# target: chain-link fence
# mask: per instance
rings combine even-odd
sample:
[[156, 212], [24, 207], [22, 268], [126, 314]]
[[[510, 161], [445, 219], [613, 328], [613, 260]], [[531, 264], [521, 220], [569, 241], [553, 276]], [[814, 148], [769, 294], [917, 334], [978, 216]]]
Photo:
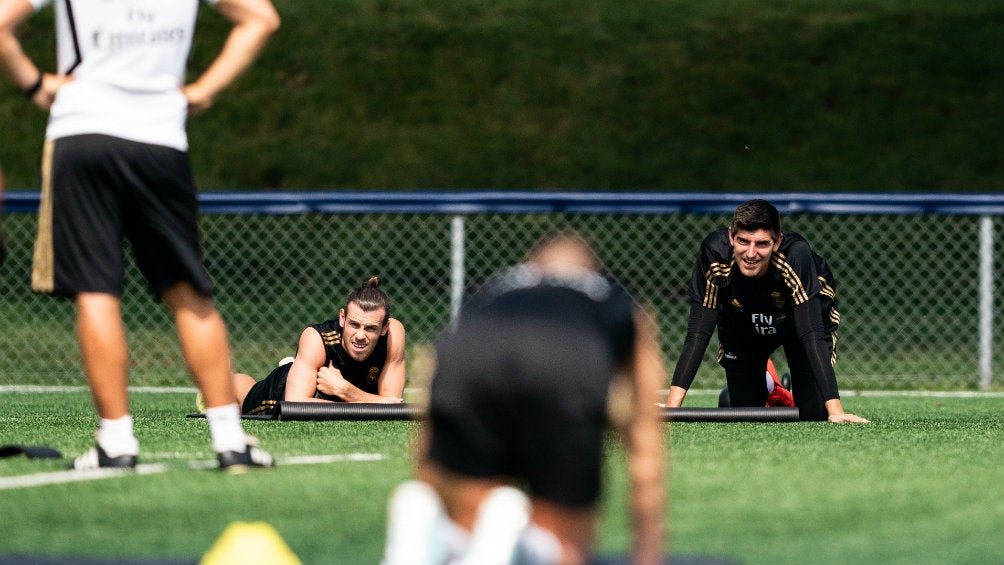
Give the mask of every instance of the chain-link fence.
[[[414, 384], [429, 375], [432, 343], [448, 323], [457, 304], [498, 268], [519, 260], [532, 241], [554, 228], [576, 228], [595, 241], [611, 275], [656, 308], [662, 330], [663, 347], [670, 370], [682, 343], [689, 308], [686, 287], [700, 240], [709, 232], [727, 224], [734, 203], [711, 196], [704, 207], [671, 208], [662, 213], [639, 212], [628, 194], [604, 203], [602, 210], [518, 201], [474, 211], [377, 206], [368, 211], [364, 206], [298, 213], [206, 213], [202, 220], [207, 265], [217, 284], [217, 302], [230, 327], [235, 369], [262, 378], [282, 356], [292, 355], [303, 327], [336, 315], [348, 291], [374, 273], [383, 277], [394, 302], [393, 313], [407, 327], [409, 380]], [[1003, 217], [922, 213], [798, 213], [799, 204], [782, 207], [784, 228], [801, 232], [834, 268], [841, 315], [837, 372], [842, 389], [974, 389], [987, 384], [987, 366], [1001, 367], [1004, 318], [1001, 295], [1004, 266]], [[71, 302], [30, 293], [29, 283], [36, 214], [14, 210], [2, 220], [10, 257], [0, 273], [0, 384], [83, 384]], [[190, 384], [167, 309], [153, 300], [131, 262], [123, 305], [131, 349], [132, 384], [186, 385]], [[725, 384], [722, 371], [714, 362], [714, 339], [694, 386], [711, 389]], [[779, 353], [779, 368], [787, 367]]]

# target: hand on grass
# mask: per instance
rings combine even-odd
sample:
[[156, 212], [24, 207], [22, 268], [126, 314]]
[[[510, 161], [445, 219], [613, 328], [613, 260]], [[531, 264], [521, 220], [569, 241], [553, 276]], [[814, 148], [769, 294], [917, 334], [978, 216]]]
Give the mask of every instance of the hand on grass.
[[827, 420], [832, 423], [867, 423], [870, 421], [866, 419], [853, 414], [845, 413], [839, 414], [830, 414]]
[[869, 422], [868, 420], [853, 414], [845, 413], [843, 409], [842, 404], [839, 398], [827, 400], [825, 404], [828, 414], [828, 421], [832, 423], [865, 423]]

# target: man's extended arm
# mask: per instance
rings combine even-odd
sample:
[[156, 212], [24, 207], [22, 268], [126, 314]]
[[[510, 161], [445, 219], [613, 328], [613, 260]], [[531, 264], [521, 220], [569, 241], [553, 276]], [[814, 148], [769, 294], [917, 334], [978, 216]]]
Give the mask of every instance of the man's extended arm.
[[631, 369], [632, 382], [635, 405], [625, 433], [628, 452], [628, 468], [631, 484], [631, 507], [634, 532], [634, 543], [632, 551], [632, 563], [637, 565], [660, 564], [665, 560], [663, 512], [665, 507], [664, 456], [663, 428], [659, 412], [656, 406], [657, 393], [665, 384], [665, 370], [654, 319], [640, 312], [635, 314], [636, 336]]
[[387, 359], [379, 380], [378, 390], [380, 395], [387, 398], [397, 399], [399, 402], [403, 397], [403, 392], [406, 382], [405, 348], [406, 340], [404, 326], [398, 320], [391, 318], [388, 322], [388, 348]]
[[868, 422], [866, 419], [844, 412], [840, 398], [834, 372], [826, 342], [828, 338], [823, 330], [821, 308], [818, 294], [809, 298], [807, 302], [794, 306], [793, 313], [795, 329], [807, 355], [813, 375], [817, 382], [817, 386], [823, 395], [830, 422], [838, 423], [851, 422]]
[[717, 310], [705, 307], [696, 301], [692, 303], [688, 323], [688, 328], [682, 349], [674, 370], [669, 394], [665, 406], [677, 408], [681, 406], [687, 392], [695, 377], [713, 333], [717, 322]]
[[24, 52], [21, 45], [14, 32], [18, 25], [34, 13], [34, 7], [26, 0], [0, 0], [0, 63], [13, 84], [26, 94], [40, 108], [47, 109], [51, 106], [57, 90], [68, 78], [42, 72]]
[[287, 376], [284, 398], [285, 401], [308, 402], [329, 402], [326, 400], [315, 398], [317, 375], [318, 370], [325, 364], [326, 356], [322, 339], [317, 330], [312, 327], [307, 327], [302, 332], [299, 341], [295, 358]]
[[270, 0], [219, 0], [215, 8], [234, 25], [220, 53], [210, 66], [193, 82], [182, 88], [188, 100], [190, 113], [197, 114], [209, 108], [221, 92], [235, 81], [249, 66], [264, 46], [271, 35], [279, 28], [280, 18]]
[[32, 86], [39, 76], [39, 69], [23, 51], [20, 43], [14, 33], [17, 26], [35, 12], [33, 6], [26, 0], [0, 0], [0, 59], [10, 80], [22, 91], [26, 91]]

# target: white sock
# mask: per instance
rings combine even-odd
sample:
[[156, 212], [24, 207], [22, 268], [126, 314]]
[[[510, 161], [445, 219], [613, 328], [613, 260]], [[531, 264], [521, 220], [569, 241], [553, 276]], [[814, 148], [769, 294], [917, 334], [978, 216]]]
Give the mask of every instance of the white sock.
[[381, 565], [439, 565], [447, 563], [466, 545], [466, 533], [448, 518], [438, 495], [430, 485], [418, 480], [409, 480], [396, 487], [389, 500], [386, 544]]
[[240, 411], [237, 403], [215, 407], [207, 408], [206, 415], [210, 430], [213, 449], [217, 452], [233, 451], [242, 452], [247, 448], [247, 440], [241, 424]]
[[137, 455], [139, 451], [139, 444], [134, 434], [133, 427], [133, 417], [128, 414], [119, 418], [113, 419], [100, 418], [96, 436], [97, 443], [109, 457], [117, 457], [125, 455]]
[[515, 556], [517, 543], [529, 523], [530, 511], [530, 502], [526, 495], [520, 490], [514, 487], [505, 486], [494, 488], [491, 492], [481, 503], [467, 548], [459, 561], [459, 565], [512, 565]]
[[766, 377], [767, 391], [768, 395], [772, 394], [775, 387], [775, 383], [772, 377], [769, 372], [765, 372]]
[[562, 552], [560, 542], [552, 532], [531, 522], [520, 537], [517, 549], [515, 562], [521, 565], [552, 565], [560, 562]]

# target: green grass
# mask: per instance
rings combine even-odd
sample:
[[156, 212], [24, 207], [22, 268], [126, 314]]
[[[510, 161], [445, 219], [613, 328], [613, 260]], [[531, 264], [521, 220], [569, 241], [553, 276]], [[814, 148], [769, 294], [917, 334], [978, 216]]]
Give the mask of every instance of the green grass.
[[[999, 397], [846, 396], [845, 407], [872, 420], [871, 425], [839, 426], [817, 423], [777, 424], [678, 424], [672, 426], [669, 518], [673, 554], [722, 556], [743, 564], [983, 564], [1004, 562], [1004, 465], [1004, 401]], [[133, 393], [134, 412], [146, 462], [166, 462], [173, 466], [167, 473], [6, 490], [0, 495], [0, 514], [6, 517], [0, 555], [25, 554], [155, 557], [193, 560], [207, 551], [230, 522], [265, 521], [272, 525], [304, 563], [375, 564], [383, 542], [386, 497], [393, 486], [410, 475], [409, 447], [416, 424], [405, 422], [246, 422], [246, 428], [281, 460], [292, 456], [364, 453], [380, 454], [380, 460], [285, 466], [237, 477], [183, 467], [186, 461], [211, 459], [205, 420], [184, 418], [191, 409], [192, 394]], [[51, 444], [69, 457], [90, 446], [95, 419], [87, 393], [7, 393], [2, 394], [0, 443]], [[630, 543], [624, 509], [627, 489], [619, 446], [612, 442], [600, 540], [601, 552], [622, 552]], [[64, 462], [18, 458], [0, 460], [0, 477], [57, 471]], [[692, 394], [687, 401], [695, 406], [713, 404], [715, 396]]]
[[1000, 488], [1004, 481], [1004, 403], [1000, 398], [848, 397], [844, 406], [873, 420], [870, 426], [835, 426], [805, 423], [788, 426], [762, 424], [718, 428], [712, 436], [706, 426], [676, 426], [674, 433], [673, 527], [677, 546], [690, 552], [748, 556], [748, 563], [973, 563], [1000, 563], [1004, 557], [1004, 491]]

